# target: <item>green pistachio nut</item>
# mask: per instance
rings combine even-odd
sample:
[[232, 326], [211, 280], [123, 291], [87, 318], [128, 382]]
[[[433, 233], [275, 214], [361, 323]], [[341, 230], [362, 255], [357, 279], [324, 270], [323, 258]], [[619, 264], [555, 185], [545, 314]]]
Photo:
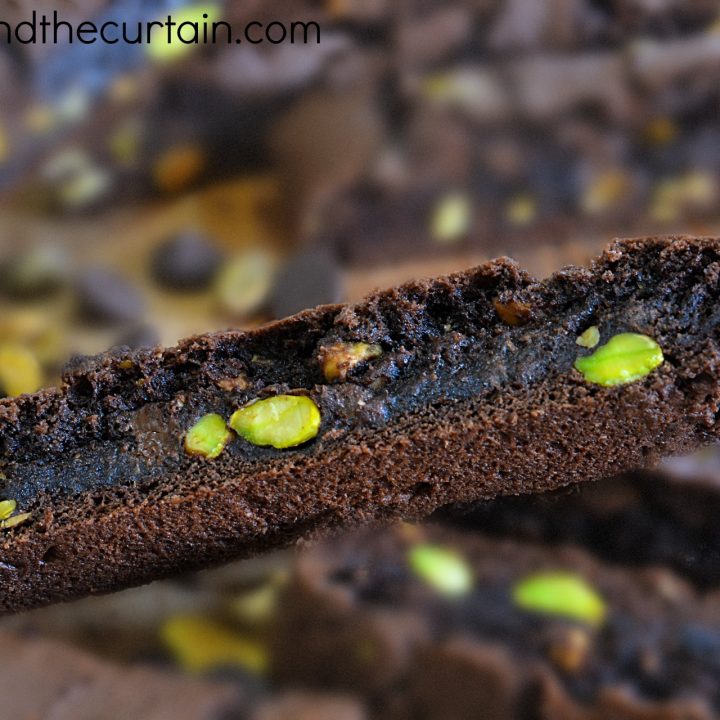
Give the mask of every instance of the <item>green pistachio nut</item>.
[[203, 38], [205, 30], [211, 32], [214, 24], [221, 16], [219, 3], [201, 3], [187, 6], [177, 10], [173, 17], [176, 29], [174, 36], [168, 36], [167, 32], [161, 31], [152, 34], [146, 50], [151, 59], [162, 64], [178, 60], [186, 56], [200, 44], [199, 38]]
[[458, 553], [451, 549], [429, 544], [420, 544], [411, 548], [408, 554], [408, 560], [411, 570], [426, 583], [442, 594], [452, 597], [467, 595], [473, 588], [473, 575], [470, 566]]
[[592, 626], [598, 626], [604, 621], [607, 611], [605, 601], [583, 578], [569, 572], [548, 572], [530, 576], [522, 580], [515, 585], [512, 592], [513, 601], [521, 609], [545, 615], [557, 616], [579, 621]]
[[197, 615], [174, 615], [167, 619], [160, 630], [162, 641], [179, 665], [188, 673], [207, 673], [223, 668], [235, 669], [258, 676], [265, 675], [269, 663], [268, 650], [262, 642], [238, 633], [208, 617]]
[[41, 366], [33, 352], [20, 344], [7, 343], [0, 345], [0, 387], [3, 393], [9, 396], [17, 396], [23, 394], [33, 393], [41, 388], [43, 381], [43, 374]]
[[464, 193], [451, 193], [441, 199], [435, 207], [431, 221], [431, 234], [433, 239], [437, 244], [448, 245], [458, 242], [469, 232], [472, 221], [472, 206], [470, 198]]
[[250, 317], [260, 309], [266, 301], [272, 288], [274, 276], [274, 261], [269, 253], [260, 249], [254, 249], [245, 252], [229, 260], [220, 270], [214, 284], [214, 293], [220, 310], [234, 317], [243, 318]]
[[651, 338], [642, 334], [624, 333], [615, 336], [606, 344], [597, 349], [592, 355], [578, 358], [575, 363], [575, 368], [582, 373], [586, 381], [606, 387], [631, 383], [645, 377], [664, 362], [663, 349]]
[[184, 443], [185, 451], [190, 455], [201, 456], [210, 459], [214, 459], [220, 455], [232, 438], [232, 434], [228, 428], [224, 419], [219, 414], [206, 414], [191, 427], [186, 436]]
[[591, 326], [582, 333], [576, 340], [577, 345], [585, 348], [592, 349], [598, 345], [600, 340], [600, 334], [598, 326]]
[[0, 521], [8, 519], [17, 509], [17, 504], [15, 500], [4, 500], [0, 502]]
[[299, 395], [278, 395], [246, 405], [235, 412], [230, 419], [230, 427], [247, 441], [257, 446], [269, 446], [279, 449], [289, 448], [301, 445], [317, 436], [321, 422], [321, 414], [317, 405], [310, 397]]
[[0, 521], [0, 529], [9, 529], [20, 525], [28, 521], [32, 517], [31, 513], [21, 513], [13, 516], [7, 519]]

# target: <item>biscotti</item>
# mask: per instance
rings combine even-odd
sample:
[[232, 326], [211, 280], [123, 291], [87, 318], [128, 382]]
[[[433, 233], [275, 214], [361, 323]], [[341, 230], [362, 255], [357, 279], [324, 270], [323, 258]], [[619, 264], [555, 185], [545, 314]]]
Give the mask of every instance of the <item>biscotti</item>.
[[625, 565], [667, 566], [700, 588], [713, 589], [720, 585], [720, 539], [717, 532], [717, 519], [720, 514], [720, 484], [700, 476], [677, 479], [665, 472], [646, 471], [541, 495], [500, 498], [468, 507], [444, 508], [436, 518], [455, 527], [495, 536], [542, 543], [580, 545], [605, 560]]
[[523, 719], [704, 720], [717, 717], [720, 703], [716, 678], [720, 659], [720, 619], [716, 596], [701, 596], [667, 570], [628, 570], [605, 565], [576, 548], [550, 548], [439, 528], [404, 525], [382, 533], [366, 533], [319, 546], [299, 558], [288, 590], [280, 607], [274, 656], [275, 672], [279, 681], [356, 692], [366, 697], [377, 718], [426, 720]]
[[251, 332], [234, 331], [192, 338], [172, 349], [113, 353], [76, 362], [65, 374], [65, 387], [0, 402], [0, 469], [4, 473], [0, 557], [0, 609], [8, 611], [111, 590], [236, 557], [245, 556], [335, 528], [397, 517], [417, 518], [451, 502], [469, 502], [506, 494], [538, 492], [612, 475], [715, 439], [719, 392], [717, 282], [720, 265], [720, 240], [677, 237], [615, 242], [591, 269], [569, 268], [539, 283], [506, 258], [457, 275], [381, 291], [356, 306], [325, 306]]

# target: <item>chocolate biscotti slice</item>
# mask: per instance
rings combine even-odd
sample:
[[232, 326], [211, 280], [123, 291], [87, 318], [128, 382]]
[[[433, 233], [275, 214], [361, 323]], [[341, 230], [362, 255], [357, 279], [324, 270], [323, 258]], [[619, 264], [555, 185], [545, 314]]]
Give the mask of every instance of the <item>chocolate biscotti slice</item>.
[[383, 532], [368, 532], [319, 545], [299, 557], [279, 609], [273, 660], [277, 680], [312, 687], [333, 688], [365, 695], [377, 718], [404, 720], [529, 720], [710, 720], [720, 713], [720, 692], [716, 678], [720, 668], [720, 617], [716, 597], [701, 596], [670, 572], [658, 569], [625, 570], [607, 566], [578, 549], [526, 544], [434, 526], [403, 525]]
[[114, 589], [282, 545], [334, 527], [400, 517], [420, 517], [445, 504], [547, 490], [649, 464], [664, 455], [678, 454], [716, 437], [720, 389], [718, 284], [720, 240], [679, 237], [616, 242], [590, 269], [569, 268], [540, 283], [505, 258], [464, 273], [378, 292], [357, 305], [321, 307], [251, 332], [235, 331], [193, 338], [169, 350], [118, 352], [78, 362], [66, 373], [64, 387], [0, 402], [0, 470], [3, 474], [0, 558], [0, 609], [8, 611]]
[[607, 561], [627, 565], [656, 565], [669, 567], [701, 589], [719, 588], [720, 584], [720, 538], [717, 531], [717, 519], [720, 515], [720, 482], [702, 477], [678, 479], [660, 470], [630, 473], [620, 477], [537, 495], [506, 497], [469, 506], [444, 508], [435, 515], [437, 520], [458, 528], [490, 535], [543, 543], [579, 545]]

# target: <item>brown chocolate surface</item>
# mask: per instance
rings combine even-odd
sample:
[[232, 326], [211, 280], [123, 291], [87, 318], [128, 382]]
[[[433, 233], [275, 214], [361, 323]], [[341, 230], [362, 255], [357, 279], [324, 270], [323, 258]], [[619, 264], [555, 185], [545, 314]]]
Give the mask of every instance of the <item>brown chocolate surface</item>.
[[[0, 441], [5, 497], [14, 497], [33, 519], [6, 535], [0, 547], [0, 607], [7, 611], [115, 589], [281, 545], [337, 527], [401, 517], [420, 517], [447, 503], [546, 490], [652, 463], [659, 457], [687, 450], [715, 438], [718, 403], [717, 279], [720, 268], [720, 240], [661, 237], [613, 244], [591, 270], [570, 268], [541, 283], [503, 259], [468, 272], [379, 292], [358, 305], [319, 308], [251, 332], [230, 332], [192, 338], [173, 349], [109, 354], [77, 362], [65, 375], [66, 387], [0, 403]], [[321, 408], [323, 420], [319, 436], [302, 447], [283, 451], [255, 447], [237, 437], [217, 460], [187, 457], [181, 449], [184, 432], [205, 412], [228, 414], [251, 400], [284, 392], [309, 394]], [[575, 337], [592, 324], [600, 325], [603, 343], [618, 332], [640, 332], [654, 337], [665, 351], [665, 363], [649, 377], [630, 385], [606, 389], [590, 385], [571, 367], [580, 350]], [[357, 366], [338, 385], [325, 381], [317, 360], [323, 348], [336, 342], [380, 343], [383, 356]], [[518, 326], [502, 322], [497, 305], [530, 308]]]

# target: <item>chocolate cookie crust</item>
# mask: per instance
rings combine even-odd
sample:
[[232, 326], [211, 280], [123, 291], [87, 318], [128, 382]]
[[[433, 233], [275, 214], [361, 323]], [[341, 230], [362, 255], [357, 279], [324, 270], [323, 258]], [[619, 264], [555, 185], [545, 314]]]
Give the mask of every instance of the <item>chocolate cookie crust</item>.
[[[379, 292], [358, 305], [322, 307], [251, 332], [229, 332], [193, 338], [170, 350], [118, 352], [80, 361], [66, 371], [64, 388], [0, 402], [0, 443], [5, 497], [15, 499], [32, 520], [7, 534], [0, 548], [0, 608], [8, 611], [144, 582], [172, 573], [266, 550], [330, 528], [398, 517], [421, 517], [442, 504], [550, 489], [652, 463], [659, 456], [688, 450], [715, 437], [720, 375], [718, 348], [720, 240], [678, 237], [614, 242], [591, 269], [570, 268], [538, 283], [505, 258], [461, 274]], [[228, 418], [234, 410], [256, 399], [283, 393], [308, 394], [322, 411], [319, 436], [299, 448], [275, 451], [235, 438], [216, 460], [187, 456], [181, 443], [188, 429], [207, 412]], [[621, 332], [638, 332], [654, 338], [665, 351], [664, 365], [632, 385], [608, 388], [591, 385], [572, 366], [578, 355], [589, 353], [576, 345], [577, 336], [594, 324], [600, 328], [602, 342]], [[321, 361], [330, 347], [357, 342], [379, 345], [383, 354], [353, 366], [332, 382], [325, 379]]]

